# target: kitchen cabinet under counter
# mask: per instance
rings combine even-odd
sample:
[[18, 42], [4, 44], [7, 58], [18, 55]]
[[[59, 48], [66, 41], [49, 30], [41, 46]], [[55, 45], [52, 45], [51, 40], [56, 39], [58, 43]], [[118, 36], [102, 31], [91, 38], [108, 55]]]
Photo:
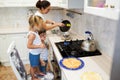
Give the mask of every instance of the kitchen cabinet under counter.
[[[60, 65], [60, 62], [63, 58], [61, 54], [55, 44], [56, 42], [60, 42], [65, 40], [61, 40], [60, 36], [55, 35], [53, 36], [48, 36], [49, 41], [53, 49], [54, 54], [56, 58], [59, 68], [60, 66], [61, 76], [61, 80], [82, 80], [81, 77], [81, 75], [85, 72], [93, 72], [97, 73], [101, 76], [103, 80], [109, 80], [110, 78], [111, 64], [113, 63], [108, 59], [107, 58], [105, 54], [104, 56], [102, 52], [102, 55], [97, 56], [85, 57], [79, 57], [79, 59], [83, 60], [85, 65], [84, 64], [83, 68], [76, 70], [70, 70], [66, 69]], [[78, 37], [77, 34], [75, 37], [75, 34], [74, 33], [75, 38], [76, 36]], [[81, 39], [80, 37], [78, 38], [76, 39]], [[106, 71], [105, 69], [106, 66]]]
[[9, 57], [7, 53], [7, 51], [8, 47], [12, 41], [15, 41], [16, 46], [19, 50], [20, 54], [21, 52], [20, 56], [22, 60], [26, 63], [28, 63], [28, 50], [26, 45], [27, 41], [27, 32], [28, 32], [26, 27], [26, 29], [24, 28], [25, 29], [20, 28], [16, 29], [10, 28], [5, 29], [7, 28], [1, 28], [0, 31], [0, 44], [3, 44], [1, 45], [0, 46], [0, 52], [1, 50], [0, 55], [0, 61], [1, 61], [3, 65], [8, 66], [9, 64]]

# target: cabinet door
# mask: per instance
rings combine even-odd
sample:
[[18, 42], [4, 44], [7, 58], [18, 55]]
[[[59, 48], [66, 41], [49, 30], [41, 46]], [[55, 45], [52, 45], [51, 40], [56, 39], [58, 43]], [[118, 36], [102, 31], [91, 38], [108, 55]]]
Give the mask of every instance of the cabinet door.
[[116, 9], [114, 10], [119, 10], [120, 8], [120, 0], [110, 0], [110, 6], [109, 4], [110, 8]]
[[59, 0], [48, 0], [51, 4], [52, 7], [59, 7]]
[[20, 4], [24, 7], [35, 7], [37, 0], [20, 0], [23, 2]]
[[8, 62], [9, 61], [9, 57], [7, 53], [8, 48], [11, 42], [14, 41], [15, 41], [16, 46], [19, 52], [19, 54], [22, 60], [28, 60], [28, 55], [27, 42], [26, 34], [6, 34], [8, 35], [4, 35], [0, 36], [0, 45], [1, 43], [0, 48], [0, 52], [1, 50], [0, 55], [0, 61], [4, 63]]
[[59, 4], [61, 4], [59, 6], [63, 8], [67, 8], [68, 4], [67, 6], [68, 2], [68, 0], [59, 0]]
[[4, 5], [4, 4], [3, 0], [1, 0], [0, 3], [0, 7], [3, 7]]
[[84, 0], [60, 0], [59, 3], [60, 3], [60, 7], [68, 9], [80, 9], [84, 7]]
[[6, 38], [6, 35], [0, 35], [0, 60], [1, 62], [5, 62], [9, 60], [8, 59], [6, 47], [6, 40], [5, 42]]
[[4, 0], [4, 7], [14, 7], [21, 6], [21, 4], [22, 0]]
[[19, 54], [22, 60], [27, 60], [28, 58], [28, 54], [27, 43], [27, 39], [26, 34], [13, 34], [11, 35], [7, 35], [7, 39], [6, 40], [8, 44], [8, 45], [13, 41], [15, 41], [16, 46], [17, 50], [18, 48]]
[[37, 1], [35, 0], [4, 0], [0, 1], [0, 7], [34, 7]]
[[[114, 0], [116, 1], [112, 0], [85, 0], [84, 11], [84, 12], [96, 15], [104, 17], [111, 19], [118, 20], [119, 19], [119, 15], [120, 9], [118, 8], [120, 5], [120, 0]], [[112, 5], [112, 9], [111, 7]], [[96, 1], [98, 2], [95, 2]]]

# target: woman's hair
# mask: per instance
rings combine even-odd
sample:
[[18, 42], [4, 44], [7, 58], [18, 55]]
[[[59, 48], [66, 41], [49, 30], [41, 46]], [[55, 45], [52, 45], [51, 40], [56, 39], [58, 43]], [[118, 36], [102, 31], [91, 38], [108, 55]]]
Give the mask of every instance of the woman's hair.
[[50, 6], [50, 2], [46, 0], [41, 0], [43, 1], [39, 0], [38, 0], [36, 4], [36, 7], [40, 9], [44, 8], [45, 9]]
[[[42, 28], [43, 22], [42, 18], [39, 16], [35, 15], [31, 15], [29, 19], [29, 24], [30, 26], [29, 30], [34, 29], [32, 28], [37, 27], [38, 31], [39, 30]], [[39, 26], [39, 27], [38, 28], [38, 26]]]

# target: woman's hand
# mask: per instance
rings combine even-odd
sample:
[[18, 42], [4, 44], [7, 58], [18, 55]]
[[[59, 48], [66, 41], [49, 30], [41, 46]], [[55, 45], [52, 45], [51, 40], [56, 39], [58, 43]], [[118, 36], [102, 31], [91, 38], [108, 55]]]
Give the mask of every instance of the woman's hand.
[[62, 23], [54, 23], [58, 26], [63, 27], [66, 26]]

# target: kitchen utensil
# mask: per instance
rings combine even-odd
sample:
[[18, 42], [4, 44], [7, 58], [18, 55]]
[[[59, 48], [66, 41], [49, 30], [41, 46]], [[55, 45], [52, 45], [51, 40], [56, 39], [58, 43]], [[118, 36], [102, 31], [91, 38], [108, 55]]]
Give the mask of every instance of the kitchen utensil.
[[85, 34], [89, 34], [88, 35], [87, 39], [82, 42], [81, 48], [86, 51], [92, 52], [96, 50], [96, 46], [92, 33], [90, 31], [86, 31]]
[[70, 21], [68, 20], [63, 20], [62, 23], [66, 26], [60, 27], [60, 29], [62, 32], [66, 32], [70, 29], [71, 25]]
[[62, 36], [61, 37], [62, 40], [70, 40], [71, 38], [70, 33], [68, 32], [64, 32]]

